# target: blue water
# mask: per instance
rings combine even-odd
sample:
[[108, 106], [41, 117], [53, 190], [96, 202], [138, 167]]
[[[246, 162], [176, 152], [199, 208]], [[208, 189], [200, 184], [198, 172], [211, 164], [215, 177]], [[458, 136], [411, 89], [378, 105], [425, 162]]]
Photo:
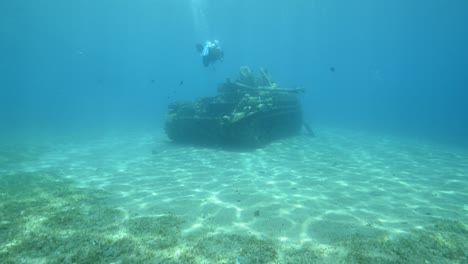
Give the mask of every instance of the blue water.
[[[468, 90], [468, 29], [467, 2], [462, 0], [444, 1], [361, 1], [357, 2], [327, 1], [192, 1], [134, 1], [112, 0], [68, 2], [49, 0], [45, 1], [1, 1], [0, 6], [0, 90], [0, 125], [3, 132], [33, 132], [39, 129], [66, 130], [119, 126], [132, 127], [163, 124], [167, 103], [176, 100], [187, 100], [216, 93], [216, 85], [228, 77], [235, 78], [239, 67], [246, 64], [253, 69], [265, 66], [281, 86], [304, 86], [307, 92], [302, 98], [306, 117], [313, 123], [323, 123], [426, 137], [457, 144], [468, 143]], [[225, 52], [225, 61], [212, 68], [204, 68], [194, 47], [195, 43], [218, 38]]]
[[[2, 0], [0, 4], [0, 263], [200, 263], [466, 263], [468, 242], [468, 164], [468, 1], [404, 0], [321, 1], [313, 0], [270, 1], [260, 0], [93, 0], [70, 1], [55, 0]], [[172, 144], [163, 130], [168, 103], [216, 95], [218, 84], [238, 76], [239, 67], [246, 65], [255, 70], [265, 67], [279, 86], [287, 88], [303, 87], [306, 92], [300, 95], [305, 119], [315, 132], [316, 137], [299, 136], [273, 142], [261, 148], [246, 152]], [[205, 68], [194, 45], [218, 38], [225, 53], [224, 61]]]

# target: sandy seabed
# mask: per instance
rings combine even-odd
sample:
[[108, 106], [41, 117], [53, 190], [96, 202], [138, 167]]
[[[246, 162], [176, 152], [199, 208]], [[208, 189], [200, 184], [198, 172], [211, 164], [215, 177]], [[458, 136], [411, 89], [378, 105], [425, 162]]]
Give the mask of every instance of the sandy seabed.
[[220, 149], [177, 145], [170, 142], [163, 133], [133, 133], [84, 138], [66, 137], [59, 140], [41, 140], [24, 143], [4, 142], [0, 151], [0, 263], [237, 263], [243, 264], [256, 263], [468, 263], [468, 150], [424, 141], [325, 127], [317, 130], [315, 138], [299, 136], [275, 142], [263, 148], [249, 151], [228, 151]]

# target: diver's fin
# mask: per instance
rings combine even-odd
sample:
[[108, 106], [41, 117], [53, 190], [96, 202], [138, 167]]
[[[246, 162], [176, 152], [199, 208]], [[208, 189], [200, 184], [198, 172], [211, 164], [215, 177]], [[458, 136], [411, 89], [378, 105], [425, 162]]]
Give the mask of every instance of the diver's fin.
[[200, 53], [203, 51], [204, 47], [203, 45], [198, 43], [195, 47], [196, 47], [196, 51]]
[[210, 63], [209, 57], [207, 56], [203, 56], [202, 59], [203, 65], [206, 67], [208, 67]]
[[303, 125], [306, 131], [308, 136], [311, 137], [315, 137], [315, 134], [311, 128], [308, 123], [304, 122], [303, 121]]

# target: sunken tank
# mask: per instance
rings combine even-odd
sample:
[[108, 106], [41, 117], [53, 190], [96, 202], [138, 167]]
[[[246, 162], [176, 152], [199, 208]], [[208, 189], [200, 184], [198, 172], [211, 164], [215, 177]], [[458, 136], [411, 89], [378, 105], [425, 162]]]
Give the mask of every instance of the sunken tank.
[[261, 69], [256, 77], [248, 67], [241, 67], [238, 79], [234, 81], [228, 79], [218, 86], [218, 95], [213, 97], [204, 97], [192, 102], [174, 102], [169, 105], [165, 126], [166, 133], [171, 140], [182, 143], [197, 144], [225, 147], [257, 148], [266, 145], [274, 140], [294, 135], [300, 131], [303, 123], [302, 116], [302, 109], [297, 95], [303, 92], [303, 88], [289, 89], [281, 88], [273, 81], [267, 70]]

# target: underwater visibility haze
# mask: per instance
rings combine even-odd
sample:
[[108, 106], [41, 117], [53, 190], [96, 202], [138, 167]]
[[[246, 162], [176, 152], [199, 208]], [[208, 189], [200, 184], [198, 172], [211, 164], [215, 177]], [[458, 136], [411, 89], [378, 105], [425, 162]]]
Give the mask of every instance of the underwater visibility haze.
[[437, 263], [468, 263], [468, 2], [463, 0], [349, 1], [148, 0], [44, 1], [0, 1], [0, 263]]

